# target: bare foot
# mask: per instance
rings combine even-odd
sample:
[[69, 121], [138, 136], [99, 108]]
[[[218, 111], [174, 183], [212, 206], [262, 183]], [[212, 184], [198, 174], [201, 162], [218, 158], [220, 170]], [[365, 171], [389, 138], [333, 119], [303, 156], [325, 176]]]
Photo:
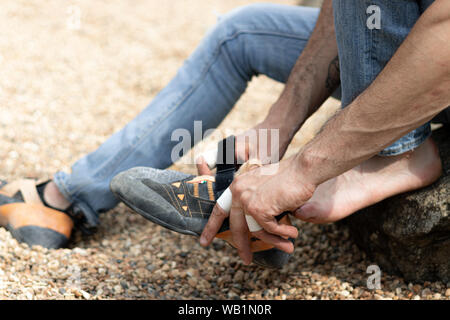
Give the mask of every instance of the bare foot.
[[71, 204], [61, 193], [56, 185], [53, 181], [51, 181], [45, 186], [44, 193], [44, 200], [51, 206], [58, 209], [63, 210], [67, 209], [70, 205]]
[[308, 202], [295, 212], [296, 217], [302, 220], [317, 223], [325, 223], [337, 221], [363, 208], [395, 195], [427, 186], [437, 180], [443, 171], [437, 148], [434, 142], [429, 137], [420, 147], [406, 154], [393, 157], [385, 157], [375, 156], [357, 167], [339, 176], [324, 183], [317, 188], [313, 196]]

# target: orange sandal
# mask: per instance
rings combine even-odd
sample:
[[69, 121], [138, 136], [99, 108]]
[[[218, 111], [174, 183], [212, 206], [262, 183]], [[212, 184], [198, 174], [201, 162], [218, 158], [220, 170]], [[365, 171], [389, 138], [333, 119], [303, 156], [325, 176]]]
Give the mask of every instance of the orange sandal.
[[66, 246], [70, 238], [74, 224], [71, 218], [65, 213], [45, 206], [36, 188], [37, 184], [35, 180], [27, 179], [22, 179], [11, 183], [0, 182], [0, 226], [4, 227], [11, 232], [12, 236], [20, 242], [24, 242], [31, 246], [36, 245], [54, 249]]

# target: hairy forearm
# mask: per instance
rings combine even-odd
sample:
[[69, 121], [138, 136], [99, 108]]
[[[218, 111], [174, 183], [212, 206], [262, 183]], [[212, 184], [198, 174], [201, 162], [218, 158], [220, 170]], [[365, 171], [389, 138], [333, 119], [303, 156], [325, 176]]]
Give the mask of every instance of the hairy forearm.
[[281, 144], [289, 142], [309, 115], [311, 115], [334, 91], [338, 87], [340, 82], [339, 67], [337, 56], [337, 47], [335, 34], [332, 4], [332, 0], [326, 0], [323, 5], [317, 23], [308, 43], [296, 63], [292, 71], [284, 89], [278, 100], [271, 108], [265, 122], [268, 127], [279, 128], [280, 132]]
[[370, 158], [402, 136], [430, 120], [450, 104], [450, 2], [445, 0], [437, 0], [421, 17], [407, 38], [394, 56], [370, 87], [365, 91], [350, 105], [329, 121], [320, 134], [299, 153], [297, 161], [302, 174], [312, 185], [317, 185], [350, 169]]

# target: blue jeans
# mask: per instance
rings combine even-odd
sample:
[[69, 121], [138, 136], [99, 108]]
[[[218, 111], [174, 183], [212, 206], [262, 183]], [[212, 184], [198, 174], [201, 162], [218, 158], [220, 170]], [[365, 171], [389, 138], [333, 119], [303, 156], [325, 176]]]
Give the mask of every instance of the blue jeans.
[[[336, 32], [340, 60], [342, 95], [342, 106], [346, 107], [372, 83], [388, 62], [408, 35], [423, 12], [432, 4], [435, 0], [333, 0]], [[406, 135], [384, 150], [379, 155], [392, 156], [401, 154], [416, 148], [428, 138], [431, 134], [430, 124], [428, 123]], [[371, 4], [380, 7], [381, 29], [371, 29], [367, 28], [367, 21], [370, 15], [366, 11]]]
[[[193, 136], [194, 120], [202, 120], [203, 131], [217, 127], [242, 95], [253, 75], [263, 74], [277, 81], [286, 82], [293, 67], [305, 46], [315, 26], [319, 13], [318, 9], [293, 6], [266, 4], [257, 4], [236, 9], [222, 17], [180, 69], [175, 77], [134, 120], [112, 136], [95, 151], [82, 158], [73, 165], [71, 174], [60, 172], [55, 174], [54, 181], [63, 195], [83, 211], [89, 226], [97, 226], [98, 214], [114, 207], [118, 203], [109, 188], [109, 183], [116, 174], [133, 167], [144, 166], [163, 169], [171, 165], [171, 150], [178, 143], [171, 141], [171, 133], [178, 128], [188, 129]], [[368, 32], [362, 23], [354, 23], [366, 19], [364, 4], [369, 1], [355, 0], [335, 1], [337, 29], [341, 62], [343, 105], [347, 105], [374, 80], [419, 16], [419, 12], [402, 15], [404, 19], [389, 21], [389, 34], [384, 35], [382, 29], [376, 43], [370, 43], [374, 32]], [[384, 154], [398, 154], [417, 147], [429, 134], [429, 125], [415, 131], [384, 151]], [[398, 1], [398, 6], [390, 5], [391, 0], [370, 2], [380, 3], [388, 8], [393, 7], [399, 12], [405, 2], [414, 7], [415, 1]], [[399, 42], [392, 42], [390, 35], [397, 35]], [[349, 43], [349, 37], [359, 40]], [[399, 31], [396, 24], [400, 25]]]

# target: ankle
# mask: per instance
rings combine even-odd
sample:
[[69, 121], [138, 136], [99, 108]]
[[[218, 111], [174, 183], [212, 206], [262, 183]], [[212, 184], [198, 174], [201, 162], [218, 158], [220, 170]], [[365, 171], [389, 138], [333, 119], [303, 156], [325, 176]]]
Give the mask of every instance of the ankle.
[[62, 194], [59, 190], [55, 183], [51, 180], [45, 187], [44, 189], [43, 196], [45, 202], [49, 205], [53, 207], [58, 209], [63, 210], [67, 209], [70, 205], [71, 204]]

